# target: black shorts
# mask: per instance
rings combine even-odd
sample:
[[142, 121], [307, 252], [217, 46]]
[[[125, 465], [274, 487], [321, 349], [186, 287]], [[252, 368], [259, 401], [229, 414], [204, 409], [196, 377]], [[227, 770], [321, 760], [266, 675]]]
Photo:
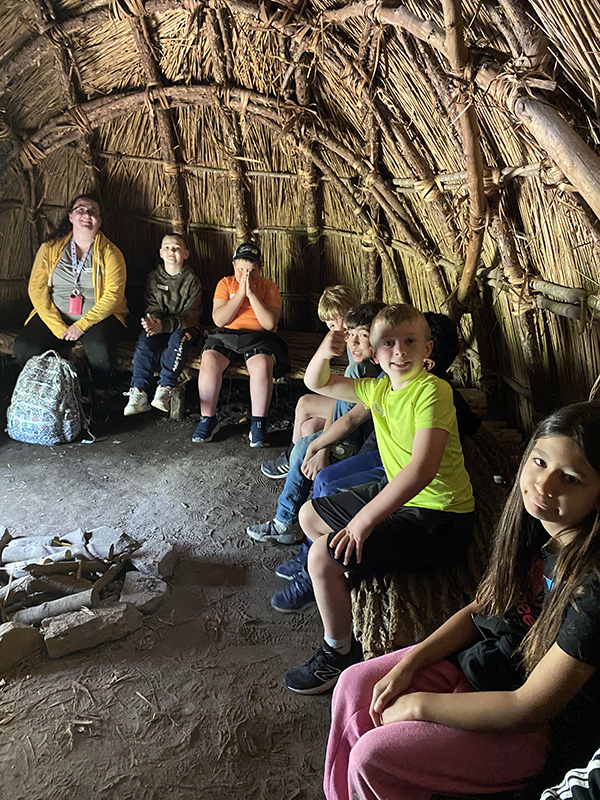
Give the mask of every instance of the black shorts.
[[416, 571], [429, 569], [451, 562], [464, 555], [472, 539], [474, 519], [474, 513], [459, 513], [409, 506], [402, 507], [376, 525], [373, 531], [364, 544], [361, 563], [357, 564], [354, 552], [348, 565], [335, 558], [331, 540], [387, 483], [385, 479], [360, 485], [333, 495], [312, 499], [312, 505], [317, 514], [333, 531], [328, 537], [330, 557], [341, 566], [364, 576], [399, 571]]
[[219, 328], [208, 334], [203, 350], [215, 350], [225, 356], [232, 363], [242, 361], [247, 362], [252, 356], [261, 354], [271, 356], [274, 362], [274, 378], [282, 377], [290, 368], [287, 346], [284, 340], [274, 332], [266, 331], [257, 331], [235, 330], [224, 328]]

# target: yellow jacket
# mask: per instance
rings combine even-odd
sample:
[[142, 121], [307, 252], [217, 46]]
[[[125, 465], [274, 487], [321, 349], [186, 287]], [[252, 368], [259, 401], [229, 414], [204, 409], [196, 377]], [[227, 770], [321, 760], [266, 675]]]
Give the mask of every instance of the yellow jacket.
[[[128, 310], [125, 297], [126, 273], [125, 261], [122, 253], [102, 232], [98, 232], [94, 240], [93, 267], [93, 279], [95, 302], [92, 308], [75, 323], [84, 333], [95, 324], [113, 315], [124, 325]], [[57, 307], [53, 303], [51, 295], [52, 277], [65, 246], [73, 234], [70, 233], [54, 242], [45, 242], [39, 249], [34, 262], [29, 282], [28, 293], [34, 309], [29, 316], [26, 323], [37, 313], [54, 335], [60, 338], [71, 324], [65, 322]]]

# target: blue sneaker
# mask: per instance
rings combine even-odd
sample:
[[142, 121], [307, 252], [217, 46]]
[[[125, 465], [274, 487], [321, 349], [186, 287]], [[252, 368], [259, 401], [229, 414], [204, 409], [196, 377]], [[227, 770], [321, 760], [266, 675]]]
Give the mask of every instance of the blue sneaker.
[[250, 448], [263, 447], [268, 447], [269, 445], [266, 433], [266, 422], [262, 420], [254, 420], [251, 424], [249, 435]]
[[273, 595], [271, 599], [271, 605], [274, 609], [283, 613], [298, 613], [314, 603], [315, 599], [312, 582], [308, 573], [304, 569], [295, 576], [295, 577], [287, 587]]
[[290, 581], [294, 580], [299, 573], [306, 569], [307, 563], [308, 553], [310, 545], [305, 542], [300, 547], [297, 553], [288, 561], [279, 565], [275, 570], [275, 574], [279, 577]]
[[296, 692], [306, 694], [319, 694], [327, 691], [334, 686], [343, 670], [350, 666], [363, 660], [361, 645], [354, 639], [349, 654], [342, 655], [323, 641], [320, 647], [308, 661], [301, 665], [288, 669], [284, 675], [284, 681], [288, 689]]
[[192, 442], [197, 443], [203, 443], [210, 442], [221, 427], [216, 415], [211, 416], [201, 416], [200, 421], [194, 431], [192, 438]]

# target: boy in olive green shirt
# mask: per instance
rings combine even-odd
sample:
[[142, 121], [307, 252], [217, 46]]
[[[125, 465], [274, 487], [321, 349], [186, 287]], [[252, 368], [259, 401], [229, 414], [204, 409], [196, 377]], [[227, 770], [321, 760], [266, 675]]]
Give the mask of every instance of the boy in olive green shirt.
[[[177, 234], [169, 234], [163, 237], [160, 250], [162, 264], [148, 274], [145, 291], [145, 314], [141, 321], [142, 329], [135, 348], [132, 379], [128, 403], [123, 412], [125, 416], [134, 415], [150, 410], [150, 406], [169, 413], [172, 389], [185, 365], [187, 349], [197, 339], [201, 302], [201, 283], [193, 271], [184, 264], [190, 253], [183, 237]], [[154, 372], [160, 370], [158, 384], [152, 402], [148, 403], [148, 389], [154, 382]]]

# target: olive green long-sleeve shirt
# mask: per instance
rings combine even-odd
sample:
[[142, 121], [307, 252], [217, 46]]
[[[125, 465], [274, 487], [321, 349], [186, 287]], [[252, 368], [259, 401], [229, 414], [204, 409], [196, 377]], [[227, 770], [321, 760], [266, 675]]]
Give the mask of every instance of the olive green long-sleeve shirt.
[[186, 266], [178, 275], [171, 275], [160, 265], [149, 273], [146, 280], [145, 295], [146, 313], [161, 319], [164, 333], [170, 333], [176, 330], [198, 326], [201, 309], [201, 293], [202, 289], [200, 279]]

